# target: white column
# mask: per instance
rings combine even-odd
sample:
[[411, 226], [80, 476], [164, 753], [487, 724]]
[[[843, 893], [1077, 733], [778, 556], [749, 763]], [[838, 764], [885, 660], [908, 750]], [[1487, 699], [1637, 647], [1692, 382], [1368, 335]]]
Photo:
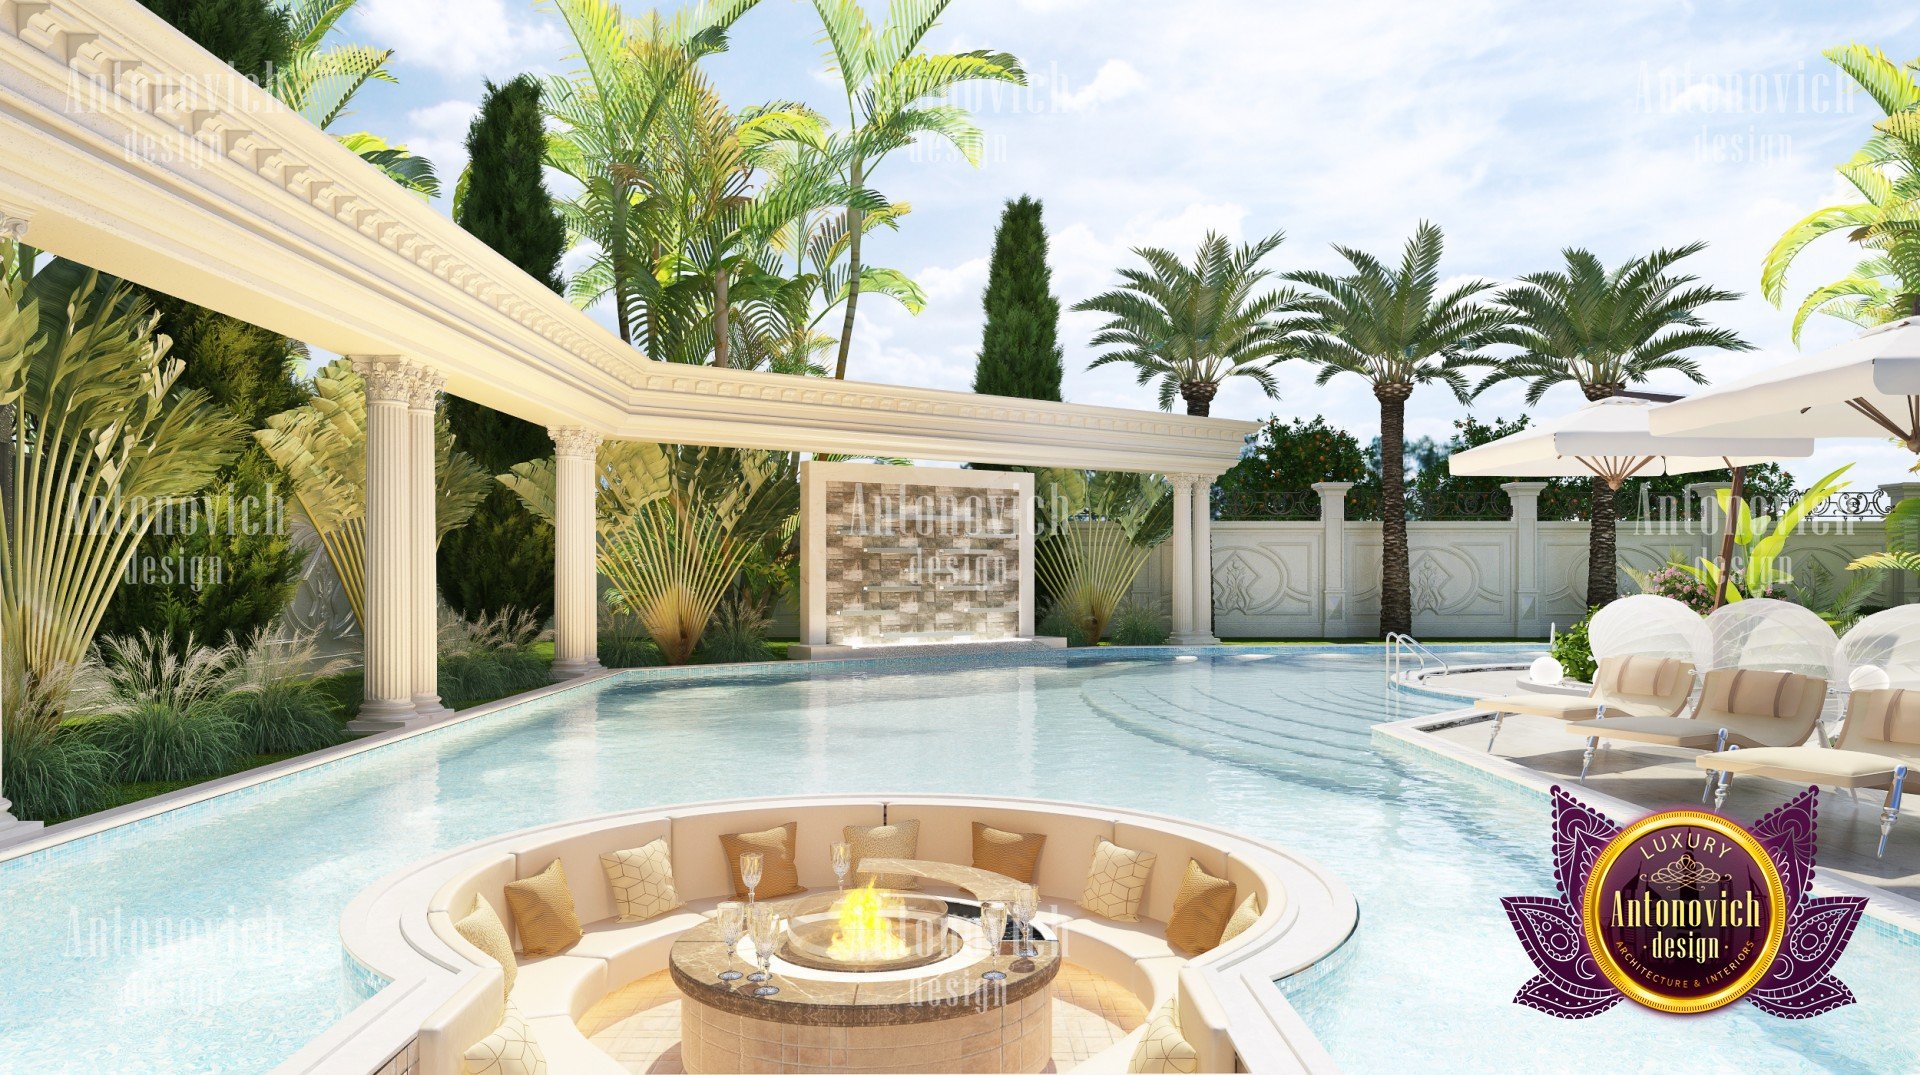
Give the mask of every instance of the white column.
[[590, 431], [573, 427], [548, 430], [556, 446], [555, 534], [555, 676], [578, 677], [601, 669], [597, 657], [597, 577], [596, 538], [597, 450], [603, 438]]
[[1213, 634], [1212, 597], [1211, 492], [1213, 477], [1205, 475], [1195, 475], [1192, 495], [1191, 518], [1193, 548], [1192, 565], [1193, 635], [1198, 644], [1213, 644], [1220, 640]]
[[[12, 816], [10, 800], [0, 796], [0, 847], [37, 835], [43, 826], [41, 822], [24, 822]], [[0, 205], [0, 240], [24, 241], [29, 223], [30, 213], [24, 209], [16, 208], [9, 205]], [[4, 744], [0, 742], [0, 751], [4, 751]]]
[[1513, 629], [1514, 637], [1525, 638], [1545, 634], [1540, 598], [1540, 583], [1544, 553], [1539, 536], [1538, 501], [1546, 482], [1504, 482], [1501, 487], [1511, 500], [1514, 535], [1515, 590]]
[[437, 467], [436, 408], [444, 377], [430, 370], [418, 369], [414, 381], [408, 414], [409, 462], [410, 623], [411, 675], [416, 715], [423, 716], [447, 712], [437, 692]]
[[374, 731], [403, 726], [416, 716], [412, 672], [410, 497], [411, 486], [409, 413], [417, 368], [393, 356], [356, 356], [352, 364], [365, 383], [367, 433], [366, 442], [366, 531], [362, 635], [365, 667], [363, 704], [353, 730]]
[[1192, 644], [1194, 640], [1193, 615], [1193, 524], [1191, 502], [1195, 482], [1192, 475], [1173, 474], [1167, 476], [1172, 486], [1173, 529], [1167, 552], [1171, 577], [1171, 614], [1172, 642], [1176, 644]]
[[1345, 499], [1354, 482], [1320, 482], [1311, 486], [1321, 497], [1322, 548], [1321, 555], [1322, 590], [1321, 624], [1324, 637], [1335, 638], [1347, 637], [1350, 631], [1346, 565], [1347, 539]]

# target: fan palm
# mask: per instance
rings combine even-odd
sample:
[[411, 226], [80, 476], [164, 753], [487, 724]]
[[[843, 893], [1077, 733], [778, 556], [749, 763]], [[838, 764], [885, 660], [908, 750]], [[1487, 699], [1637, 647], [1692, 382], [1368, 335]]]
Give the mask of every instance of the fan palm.
[[[844, 88], [850, 125], [845, 144], [846, 190], [863, 192], [886, 157], [926, 134], [947, 140], [976, 166], [981, 158], [983, 135], [964, 108], [934, 102], [964, 83], [980, 81], [1026, 85], [1026, 75], [1018, 60], [1008, 53], [982, 50], [956, 54], [925, 54], [916, 51], [952, 0], [893, 0], [886, 23], [876, 30], [859, 0], [813, 0], [824, 29], [832, 66]], [[859, 299], [865, 283], [862, 255], [865, 209], [850, 201], [846, 207], [848, 287], [834, 377], [845, 379]]]
[[1145, 269], [1122, 269], [1123, 286], [1077, 304], [1074, 311], [1105, 313], [1110, 319], [1092, 340], [1093, 346], [1114, 348], [1094, 359], [1092, 367], [1125, 361], [1136, 368], [1138, 384], [1159, 378], [1159, 405], [1169, 410], [1176, 395], [1184, 400], [1189, 415], [1206, 416], [1223, 379], [1233, 375], [1251, 378], [1270, 396], [1277, 390], [1268, 366], [1289, 353], [1290, 323], [1275, 321], [1273, 316], [1288, 309], [1298, 296], [1286, 288], [1255, 295], [1254, 291], [1272, 274], [1258, 263], [1284, 241], [1284, 235], [1277, 232], [1257, 242], [1233, 248], [1223, 235], [1208, 233], [1189, 267], [1168, 249], [1140, 247], [1133, 252], [1147, 264]]
[[1403, 467], [1405, 406], [1418, 385], [1438, 382], [1447, 385], [1464, 402], [1469, 387], [1460, 367], [1486, 362], [1481, 352], [1511, 320], [1509, 312], [1481, 300], [1494, 284], [1468, 281], [1442, 293], [1440, 267], [1445, 240], [1439, 226], [1424, 221], [1407, 244], [1397, 269], [1360, 250], [1335, 246], [1354, 271], [1344, 275], [1304, 270], [1287, 277], [1317, 291], [1298, 299], [1299, 356], [1319, 366], [1318, 384], [1347, 372], [1369, 381], [1381, 412], [1382, 506], [1381, 631], [1411, 633], [1412, 615]]
[[1815, 313], [1831, 315], [1867, 328], [1920, 313], [1920, 59], [1899, 66], [1878, 49], [1854, 44], [1828, 50], [1823, 54], [1871, 96], [1885, 114], [1868, 143], [1836, 171], [1858, 192], [1862, 200], [1821, 208], [1793, 225], [1775, 244], [1762, 263], [1763, 294], [1778, 306], [1784, 297], [1788, 268], [1801, 251], [1819, 238], [1838, 232], [1875, 253], [1858, 264], [1848, 276], [1812, 291], [1797, 310], [1793, 327], [1796, 343], [1806, 320]]
[[[329, 35], [359, 0], [278, 0], [287, 14], [294, 43], [288, 65], [273, 74], [267, 88], [276, 98], [321, 129], [329, 130], [347, 111], [354, 96], [370, 81], [397, 82], [387, 66], [394, 50], [356, 44], [326, 45]], [[343, 145], [408, 189], [429, 199], [439, 195], [439, 181], [430, 161], [364, 130], [337, 137]]]
[[[670, 664], [688, 662], [725, 592], [749, 560], [768, 543], [786, 539], [796, 523], [799, 500], [796, 456], [791, 453], [616, 441], [600, 448], [597, 506], [597, 561], [612, 585], [611, 597], [616, 610], [631, 613], [642, 623]], [[556, 474], [553, 458], [521, 464], [499, 477], [538, 517], [553, 521]]]
[[1126, 596], [1153, 549], [1167, 539], [1173, 527], [1173, 500], [1168, 482], [1152, 474], [1044, 470], [1037, 473], [1036, 482], [1050, 494], [1035, 501], [1057, 515], [1039, 520], [1044, 538], [1036, 545], [1034, 566], [1036, 578], [1053, 597], [1055, 609], [1064, 611], [1083, 632], [1089, 644], [1096, 644], [1104, 636], [1115, 609]]
[[[1671, 271], [1676, 264], [1706, 248], [1703, 242], [1632, 258], [1609, 273], [1598, 257], [1583, 249], [1564, 250], [1565, 269], [1525, 275], [1503, 293], [1498, 303], [1512, 314], [1513, 324], [1493, 337], [1521, 348], [1519, 354], [1492, 360], [1493, 369], [1475, 392], [1509, 379], [1527, 381], [1526, 402], [1533, 406], [1557, 383], [1575, 383], [1589, 401], [1606, 398], [1661, 371], [1675, 371], [1697, 384], [1707, 381], [1690, 352], [1701, 349], [1748, 351], [1753, 347], [1732, 331], [1707, 325], [1697, 313], [1704, 304], [1738, 300], [1738, 293], [1701, 285], [1697, 277]], [[1591, 478], [1590, 545], [1586, 605], [1608, 605], [1617, 595], [1615, 496], [1620, 476]]]

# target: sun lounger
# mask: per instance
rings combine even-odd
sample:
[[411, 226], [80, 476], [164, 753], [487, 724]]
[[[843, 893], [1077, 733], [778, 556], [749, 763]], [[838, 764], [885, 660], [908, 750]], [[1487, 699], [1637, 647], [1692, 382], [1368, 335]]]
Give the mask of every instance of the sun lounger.
[[1580, 780], [1583, 784], [1600, 739], [1619, 740], [1721, 752], [1731, 745], [1746, 747], [1796, 747], [1810, 739], [1826, 701], [1826, 680], [1796, 673], [1740, 669], [1717, 669], [1706, 674], [1697, 707], [1691, 716], [1601, 718], [1568, 724], [1567, 731], [1587, 737]]
[[1685, 706], [1692, 689], [1694, 666], [1690, 661], [1641, 655], [1604, 658], [1599, 664], [1592, 689], [1587, 696], [1554, 695], [1539, 692], [1478, 700], [1475, 707], [1495, 714], [1487, 749], [1490, 753], [1506, 716], [1512, 714], [1544, 717], [1566, 721], [1585, 721], [1611, 715], [1666, 717], [1678, 714]]
[[1850, 696], [1845, 724], [1835, 747], [1800, 746], [1736, 749], [1700, 756], [1695, 763], [1708, 772], [1709, 782], [1717, 782], [1716, 809], [1725, 802], [1726, 786], [1733, 774], [1756, 775], [1803, 785], [1810, 784], [1846, 789], [1885, 788], [1888, 796], [1882, 811], [1878, 854], [1884, 855], [1887, 839], [1899, 815], [1903, 790], [1910, 781], [1920, 781], [1920, 691], [1885, 689], [1856, 691]]

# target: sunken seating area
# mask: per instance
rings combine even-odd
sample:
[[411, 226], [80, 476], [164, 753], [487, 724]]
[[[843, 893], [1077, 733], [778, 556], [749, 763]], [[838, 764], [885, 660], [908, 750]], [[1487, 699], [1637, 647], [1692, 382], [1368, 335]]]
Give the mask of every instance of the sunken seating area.
[[[410, 1070], [428, 1075], [514, 1069], [511, 1055], [533, 1042], [551, 1072], [614, 1073], [629, 1070], [583, 1035], [578, 1020], [610, 993], [671, 968], [686, 1002], [678, 1061], [689, 1071], [1055, 1071], [1046, 1041], [1046, 986], [1063, 964], [1116, 984], [1136, 997], [1148, 1020], [1075, 1069], [1201, 1071], [1316, 1069], [1326, 1060], [1272, 982], [1327, 955], [1352, 932], [1357, 912], [1346, 888], [1307, 860], [1224, 830], [1133, 811], [1029, 800], [952, 796], [881, 798], [834, 796], [710, 803], [616, 814], [509, 834], [409, 867], [366, 890], [343, 915], [342, 935], [351, 960], [391, 981], [357, 1012], [335, 1050], [342, 1070]], [[920, 970], [816, 971], [778, 959], [772, 965], [773, 996], [758, 998], [744, 980], [720, 987], [719, 968], [755, 969], [717, 939], [716, 907], [739, 896], [730, 848], [769, 846], [762, 904], [837, 892], [830, 847], [848, 833], [878, 826], [890, 837], [883, 880], [950, 906], [954, 933], [947, 957]], [[983, 943], [979, 907], [1030, 878], [1039, 893], [1032, 957]], [[571, 896], [572, 925], [527, 903], [550, 895], [561, 872]], [[651, 849], [631, 870], [609, 870], [602, 856]], [[498, 919], [499, 937], [474, 932], [474, 916]], [[643, 920], [623, 920], [621, 910], [649, 912]], [[486, 1067], [504, 1049], [509, 1063]], [[952, 996], [955, 981], [974, 992]]]

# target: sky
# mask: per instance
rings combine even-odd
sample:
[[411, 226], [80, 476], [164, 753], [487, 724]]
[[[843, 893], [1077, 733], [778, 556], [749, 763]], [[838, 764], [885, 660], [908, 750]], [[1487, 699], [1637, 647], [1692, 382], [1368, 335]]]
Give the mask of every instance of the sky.
[[[964, 94], [986, 134], [986, 160], [974, 168], [943, 144], [898, 151], [872, 180], [877, 190], [914, 206], [901, 228], [868, 241], [869, 259], [907, 272], [928, 292], [928, 308], [916, 317], [882, 299], [862, 303], [851, 378], [965, 391], [971, 385], [992, 234], [1004, 201], [1026, 194], [1044, 201], [1056, 292], [1067, 306], [1112, 287], [1137, 246], [1163, 246], [1187, 256], [1209, 230], [1241, 241], [1284, 231], [1274, 269], [1340, 268], [1335, 243], [1393, 258], [1421, 220], [1445, 228], [1447, 277], [1502, 280], [1559, 266], [1563, 248], [1586, 247], [1610, 265], [1657, 248], [1704, 240], [1709, 249], [1683, 264], [1712, 284], [1745, 294], [1705, 312], [1758, 347], [1754, 353], [1701, 355], [1708, 377], [1724, 381], [1795, 358], [1790, 312], [1804, 292], [1844, 273], [1857, 256], [1838, 236], [1821, 241], [1796, 263], [1784, 311], [1758, 295], [1761, 258], [1788, 225], [1849, 191], [1833, 170], [1864, 140], [1879, 110], [1819, 55], [1851, 40], [1877, 45], [1900, 61], [1920, 54], [1920, 11], [1910, 3], [1747, 3], [1644, 0], [1549, 5], [1525, 0], [1449, 0], [1445, 3], [1090, 0], [955, 0], [927, 45], [940, 51], [988, 48], [1015, 53], [1030, 73], [1031, 87]], [[449, 189], [464, 163], [463, 138], [488, 80], [572, 72], [571, 45], [556, 11], [524, 0], [361, 0], [344, 25], [349, 39], [392, 48], [398, 84], [368, 86], [340, 130], [372, 129], [433, 158]], [[811, 2], [761, 0], [708, 68], [731, 105], [798, 99], [841, 119], [846, 103], [828, 66]], [[1367, 441], [1378, 432], [1378, 408], [1365, 382], [1348, 376], [1316, 388], [1310, 367], [1282, 364], [1277, 399], [1240, 377], [1224, 386], [1212, 413], [1239, 419], [1324, 416]], [[1117, 365], [1088, 370], [1098, 315], [1066, 313], [1061, 324], [1069, 402], [1153, 409], [1156, 393]], [[1462, 407], [1441, 385], [1420, 389], [1408, 406], [1408, 436], [1447, 439], [1461, 416], [1512, 417], [1526, 410], [1520, 386], [1507, 384]], [[1792, 468], [1804, 483], [1850, 461], [1855, 489], [1906, 479], [1913, 456], [1884, 443], [1834, 441]], [[1850, 337], [1851, 325], [1812, 323], [1801, 342], [1808, 353]], [[1544, 417], [1578, 406], [1577, 390], [1556, 387], [1536, 409]], [[1685, 390], [1677, 375], [1655, 389]]]

